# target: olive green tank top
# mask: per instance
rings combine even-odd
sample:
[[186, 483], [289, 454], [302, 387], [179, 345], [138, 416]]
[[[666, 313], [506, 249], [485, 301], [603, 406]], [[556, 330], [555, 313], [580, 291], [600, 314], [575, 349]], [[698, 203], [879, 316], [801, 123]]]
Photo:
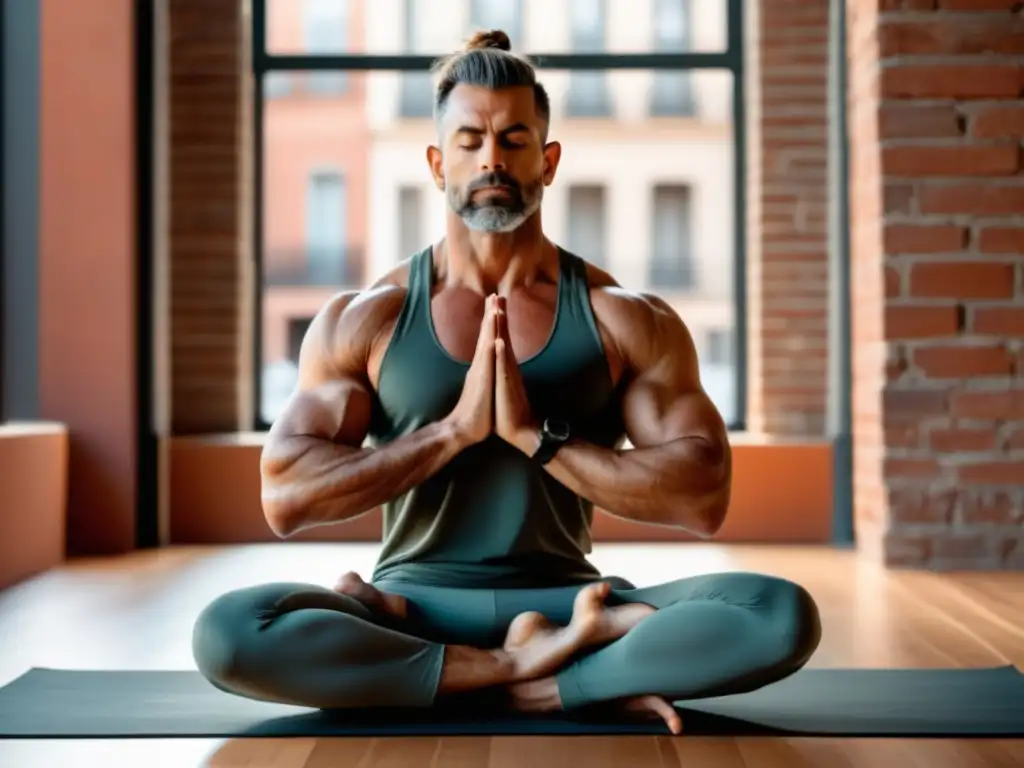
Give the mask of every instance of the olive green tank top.
[[[493, 588], [567, 585], [599, 578], [598, 571], [588, 561], [593, 505], [568, 489], [520, 451], [494, 436], [462, 452], [434, 476], [384, 505], [383, 545], [373, 577], [375, 581], [400, 580], [432, 585]], [[585, 261], [560, 248], [560, 266], [554, 324], [543, 349], [519, 364], [536, 419], [553, 418], [570, 422], [574, 437], [609, 448], [620, 443], [624, 433], [619, 394], [615, 389], [590, 303]], [[379, 446], [448, 416], [458, 401], [469, 365], [450, 356], [437, 339], [431, 315], [434, 275], [431, 247], [411, 259], [407, 294], [380, 370], [370, 437]]]

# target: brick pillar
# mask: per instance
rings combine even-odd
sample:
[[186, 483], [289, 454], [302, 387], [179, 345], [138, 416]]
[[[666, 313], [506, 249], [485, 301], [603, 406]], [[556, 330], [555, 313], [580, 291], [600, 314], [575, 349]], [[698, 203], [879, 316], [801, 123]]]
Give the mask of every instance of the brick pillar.
[[250, 236], [251, 185], [251, 112], [248, 88], [249, 55], [248, 50], [249, 20], [241, 2], [198, 0], [168, 0], [169, 8], [169, 209], [171, 430], [175, 434], [237, 431], [250, 426], [252, 378]]
[[748, 428], [752, 431], [791, 435], [818, 435], [823, 432], [826, 412], [828, 312], [828, 193], [827, 156], [829, 0], [763, 0], [747, 4], [750, 35], [747, 48], [749, 105], [748, 138], [750, 147], [748, 209], [749, 331]]
[[854, 320], [855, 514], [859, 545], [888, 564], [935, 568], [1007, 568], [1024, 566], [1024, 250], [1024, 174], [1022, 170], [1024, 17], [1010, 0], [861, 0], [849, 3], [851, 222]]

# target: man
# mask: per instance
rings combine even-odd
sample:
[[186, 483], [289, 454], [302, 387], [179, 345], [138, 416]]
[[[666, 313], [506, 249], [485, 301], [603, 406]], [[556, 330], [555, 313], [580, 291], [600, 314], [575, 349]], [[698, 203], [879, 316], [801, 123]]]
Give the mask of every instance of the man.
[[747, 573], [713, 574], [640, 589], [621, 578], [605, 578], [587, 561], [593, 505], [632, 521], [684, 528], [710, 538], [723, 523], [730, 495], [731, 456], [724, 422], [702, 389], [692, 339], [680, 318], [659, 298], [624, 291], [611, 277], [547, 240], [540, 225], [542, 192], [555, 178], [561, 147], [549, 138], [549, 100], [530, 63], [510, 53], [504, 32], [480, 33], [441, 68], [436, 100], [438, 144], [427, 149], [430, 172], [448, 202], [446, 237], [410, 259], [365, 291], [340, 294], [319, 312], [302, 344], [298, 392], [270, 431], [261, 464], [265, 518], [280, 537], [384, 508], [384, 546], [370, 583], [349, 572], [333, 590], [308, 584], [270, 584], [225, 594], [206, 609], [195, 626], [194, 653], [199, 668], [217, 687], [243, 696], [322, 708], [434, 706], [470, 695], [527, 711], [586, 711], [603, 705], [663, 718], [673, 733], [682, 725], [668, 701], [746, 691], [784, 677], [805, 665], [821, 637], [817, 611], [807, 591], [786, 580]]

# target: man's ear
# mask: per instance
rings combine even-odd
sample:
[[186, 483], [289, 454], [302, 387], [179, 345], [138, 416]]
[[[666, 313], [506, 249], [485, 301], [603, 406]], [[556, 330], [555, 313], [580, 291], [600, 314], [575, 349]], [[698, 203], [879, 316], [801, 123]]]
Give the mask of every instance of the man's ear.
[[560, 160], [562, 149], [560, 143], [556, 141], [552, 141], [545, 145], [543, 153], [544, 159], [544, 165], [543, 180], [546, 187], [553, 183]]
[[426, 157], [430, 170], [432, 176], [438, 189], [443, 191], [445, 188], [445, 181], [443, 165], [443, 155], [441, 151], [438, 147], [432, 145], [427, 147]]

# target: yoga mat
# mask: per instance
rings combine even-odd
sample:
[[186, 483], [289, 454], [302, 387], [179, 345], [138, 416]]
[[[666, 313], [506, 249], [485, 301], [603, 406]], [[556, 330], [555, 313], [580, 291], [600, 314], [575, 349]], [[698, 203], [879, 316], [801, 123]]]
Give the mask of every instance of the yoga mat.
[[[515, 716], [485, 713], [480, 707], [446, 710], [319, 711], [247, 700], [219, 691], [193, 671], [80, 671], [34, 668], [0, 690], [0, 738], [320, 736], [667, 734], [664, 724], [582, 720], [561, 716]], [[686, 735], [802, 735], [806, 736], [993, 737], [1024, 736], [1024, 676], [1012, 666], [974, 669], [808, 669], [751, 693], [679, 702]]]

